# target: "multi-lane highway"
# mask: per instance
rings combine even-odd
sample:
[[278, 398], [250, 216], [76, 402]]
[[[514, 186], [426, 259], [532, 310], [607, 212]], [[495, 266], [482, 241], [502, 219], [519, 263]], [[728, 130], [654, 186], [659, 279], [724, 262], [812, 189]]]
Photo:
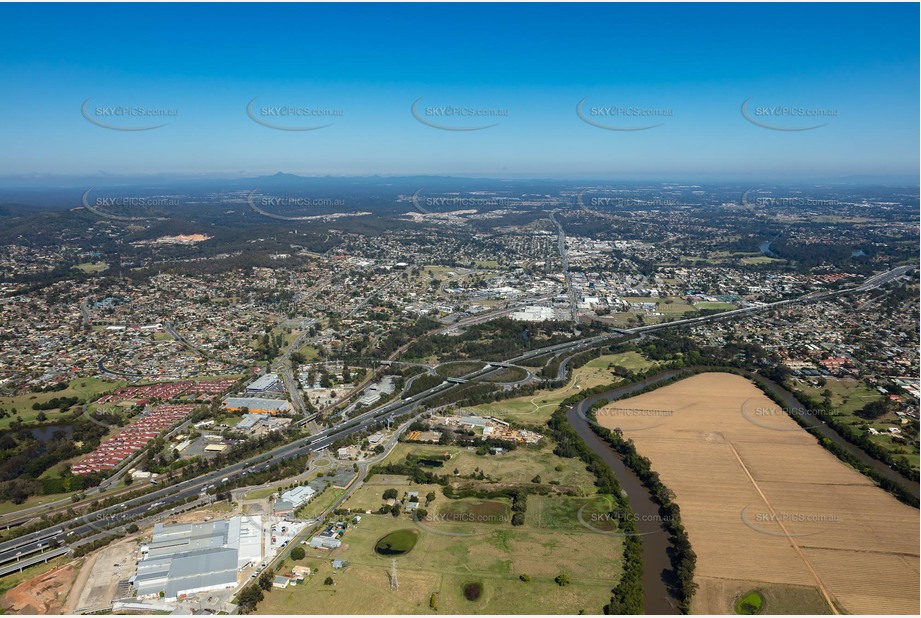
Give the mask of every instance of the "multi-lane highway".
[[569, 268], [569, 263], [568, 252], [566, 246], [566, 237], [564, 229], [561, 223], [555, 217], [551, 211], [550, 216], [551, 221], [555, 224], [558, 229], [558, 242], [562, 265], [562, 271], [564, 278], [565, 286], [565, 290], [570, 306], [571, 318], [574, 322], [578, 320], [578, 305], [575, 291], [572, 282], [572, 277]]
[[293, 374], [291, 363], [291, 355], [305, 344], [310, 327], [318, 322], [317, 318], [303, 322], [303, 331], [286, 349], [282, 356], [277, 359], [274, 364], [274, 369], [281, 377], [295, 411], [303, 417], [302, 421], [309, 421], [316, 418], [317, 412], [309, 414], [296, 380]]

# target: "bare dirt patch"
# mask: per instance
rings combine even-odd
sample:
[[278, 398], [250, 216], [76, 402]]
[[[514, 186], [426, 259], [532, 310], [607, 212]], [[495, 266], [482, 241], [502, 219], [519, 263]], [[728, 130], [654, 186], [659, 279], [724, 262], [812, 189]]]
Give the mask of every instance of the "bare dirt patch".
[[2, 607], [7, 613], [16, 614], [57, 614], [62, 613], [64, 602], [76, 578], [76, 570], [73, 563], [69, 563], [25, 581], [7, 592], [2, 598]]

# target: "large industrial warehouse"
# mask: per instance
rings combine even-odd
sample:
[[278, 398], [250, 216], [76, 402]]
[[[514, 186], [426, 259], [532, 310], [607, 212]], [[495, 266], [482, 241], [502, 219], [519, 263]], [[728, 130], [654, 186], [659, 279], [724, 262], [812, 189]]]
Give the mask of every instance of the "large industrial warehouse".
[[156, 523], [151, 543], [141, 547], [142, 559], [138, 562], [137, 573], [133, 580], [139, 598], [162, 598], [168, 601], [176, 600], [201, 592], [236, 587], [239, 569], [262, 559], [262, 521], [260, 516], [240, 517], [203, 523], [162, 525]]

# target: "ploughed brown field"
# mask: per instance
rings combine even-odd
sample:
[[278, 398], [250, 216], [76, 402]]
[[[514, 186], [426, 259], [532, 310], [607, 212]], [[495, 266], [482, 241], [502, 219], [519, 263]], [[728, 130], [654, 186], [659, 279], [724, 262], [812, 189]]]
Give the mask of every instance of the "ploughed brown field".
[[830, 454], [747, 379], [728, 373], [704, 373], [636, 397], [612, 403], [598, 412], [598, 422], [607, 428], [621, 427], [674, 493], [697, 558], [696, 580], [700, 586], [693, 608], [695, 613], [732, 613], [732, 600], [719, 590], [804, 586], [814, 588], [841, 613], [868, 614], [919, 614], [919, 511], [903, 504]]

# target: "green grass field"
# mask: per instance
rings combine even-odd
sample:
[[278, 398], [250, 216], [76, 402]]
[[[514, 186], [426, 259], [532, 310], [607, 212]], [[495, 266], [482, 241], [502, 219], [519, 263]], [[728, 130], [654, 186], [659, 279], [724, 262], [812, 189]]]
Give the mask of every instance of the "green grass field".
[[[315, 570], [310, 578], [298, 586], [268, 592], [257, 608], [259, 614], [415, 614], [426, 613], [453, 614], [551, 614], [600, 613], [620, 575], [622, 546], [616, 537], [601, 537], [588, 531], [545, 530], [499, 523], [426, 524], [425, 528], [419, 527], [419, 538], [412, 551], [395, 559], [399, 589], [390, 589], [391, 558], [375, 553], [375, 544], [386, 535], [415, 525], [408, 516], [370, 515], [344, 535], [344, 546], [329, 554], [307, 548], [307, 557], [299, 562]], [[465, 584], [482, 583], [482, 594], [477, 601], [468, 601], [463, 594]], [[552, 580], [561, 573], [567, 574], [573, 583], [563, 588]], [[335, 558], [347, 561], [345, 569], [332, 570], [331, 560]], [[437, 611], [429, 607], [433, 593], [436, 597]], [[528, 574], [530, 582], [520, 581], [520, 574]], [[332, 586], [323, 583], [329, 576], [334, 581]], [[457, 532], [466, 536], [449, 535], [444, 532]]]
[[246, 494], [245, 499], [248, 500], [254, 500], [265, 499], [278, 492], [280, 490], [276, 487], [268, 487], [250, 491]]
[[[18, 414], [25, 423], [35, 422], [40, 411], [31, 409], [34, 403], [44, 403], [54, 398], [73, 397], [78, 397], [84, 400], [89, 400], [126, 384], [123, 380], [118, 382], [103, 380], [99, 378], [88, 377], [72, 380], [66, 389], [56, 392], [26, 394], [10, 397], [0, 397], [0, 408], [4, 408], [12, 414], [0, 420], [0, 429], [6, 429]], [[44, 411], [47, 418], [52, 421], [61, 416], [58, 409]]]
[[818, 399], [822, 399], [822, 394], [826, 389], [831, 392], [831, 403], [838, 412], [848, 415], [859, 409], [868, 403], [879, 399], [883, 396], [874, 389], [870, 389], [862, 382], [852, 378], [827, 378], [825, 385], [817, 388], [803, 385], [800, 389], [811, 397]]
[[319, 357], [319, 349], [311, 344], [306, 344], [297, 350], [304, 356], [306, 362], [312, 362]]
[[592, 360], [574, 371], [569, 383], [564, 387], [553, 390], [540, 390], [530, 395], [477, 406], [472, 409], [480, 414], [495, 416], [499, 418], [512, 418], [518, 421], [535, 424], [545, 424], [560, 402], [581, 390], [612, 382], [616, 380], [610, 370], [615, 366], [620, 366], [633, 371], [641, 371], [655, 365], [636, 352], [630, 351], [611, 355], [605, 355]]
[[85, 273], [95, 273], [104, 271], [109, 268], [108, 264], [104, 262], [86, 262], [73, 266], [77, 269]]
[[918, 469], [921, 462], [917, 444], [910, 444], [884, 432], [890, 427], [902, 427], [898, 418], [892, 411], [873, 421], [868, 421], [859, 417], [853, 413], [868, 403], [881, 399], [882, 395], [878, 391], [869, 388], [861, 381], [851, 378], [826, 378], [825, 386], [815, 387], [799, 383], [797, 388], [815, 399], [822, 400], [825, 389], [829, 391], [832, 405], [839, 414], [839, 420], [850, 426], [857, 427], [867, 424], [885, 433], [869, 438], [895, 454], [907, 457], [913, 468]]
[[694, 308], [700, 310], [731, 310], [736, 308], [736, 306], [730, 303], [720, 302], [699, 302], [694, 304]]
[[461, 476], [470, 476], [478, 469], [497, 482], [504, 483], [529, 484], [535, 476], [540, 476], [542, 484], [548, 484], [552, 481], [558, 482], [561, 487], [587, 494], [594, 493], [593, 476], [585, 470], [585, 466], [577, 459], [560, 458], [553, 454], [551, 445], [547, 444], [537, 447], [520, 447], [513, 451], [508, 451], [501, 455], [479, 455], [475, 452], [462, 447], [402, 443], [397, 445], [384, 463], [396, 463], [404, 461], [407, 454], [430, 455], [449, 453], [451, 457], [442, 468], [435, 469], [437, 474], [452, 474], [456, 468]]
[[[610, 530], [615, 528], [616, 524], [598, 516], [609, 511], [613, 506], [612, 497], [605, 495], [595, 495], [587, 497], [568, 497], [532, 496], [528, 497], [528, 507], [526, 513], [526, 523], [531, 526], [542, 529], [578, 530], [585, 529], [585, 525], [601, 530]], [[585, 524], [580, 522], [580, 509], [582, 520]]]
[[[499, 456], [480, 456], [464, 447], [399, 443], [385, 461], [402, 462], [409, 453], [420, 456], [449, 454], [445, 467], [435, 469], [439, 473], [469, 475], [479, 468], [496, 482], [458, 479], [461, 483], [483, 484], [487, 487], [533, 486], [532, 479], [540, 474], [542, 484], [559, 481], [558, 489], [580, 491], [584, 497], [528, 495], [524, 525], [511, 526], [511, 499], [447, 498], [438, 484], [416, 485], [403, 475], [373, 475], [342, 504], [344, 508], [373, 512], [345, 532], [342, 547], [327, 553], [304, 546], [307, 556], [299, 563], [314, 569], [311, 577], [296, 586], [268, 592], [256, 611], [261, 614], [513, 614], [549, 614], [600, 613], [621, 573], [623, 541], [615, 536], [603, 535], [579, 523], [579, 514], [605, 513], [609, 497], [595, 495], [594, 478], [579, 460], [556, 457], [549, 443], [537, 448], [520, 448]], [[393, 487], [400, 499], [409, 491], [418, 491], [427, 516], [419, 522], [406, 513], [379, 515], [384, 491]], [[412, 551], [394, 558], [374, 551], [379, 541], [394, 532], [405, 533], [408, 529], [418, 535]], [[474, 602], [464, 597], [464, 586], [480, 583], [483, 592]], [[317, 513], [333, 502], [322, 496], [309, 506]], [[390, 589], [391, 564], [396, 564], [399, 589]], [[553, 581], [561, 572], [573, 582], [563, 588]], [[344, 559], [347, 567], [334, 571], [330, 561]], [[629, 356], [618, 360], [640, 364], [643, 359]], [[427, 493], [434, 492], [435, 501], [425, 507]], [[436, 610], [429, 606], [434, 594]]]
[[656, 303], [656, 311], [660, 313], [671, 315], [682, 314], [696, 310], [695, 308], [682, 299], [675, 297], [667, 297], [663, 298], [655, 297], [626, 297], [622, 300], [633, 303], [641, 303], [652, 302]]
[[640, 315], [643, 319], [642, 324], [650, 325], [666, 321], [672, 321], [696, 312], [697, 308], [677, 297], [667, 297], [663, 298], [653, 297], [626, 297], [622, 300], [635, 303], [656, 303], [654, 311], [660, 315], [647, 315], [644, 310], [632, 308], [625, 312], [612, 313], [604, 318], [604, 322], [621, 327], [638, 325]]
[[785, 260], [778, 258], [773, 258], [766, 256], [759, 256], [757, 257], [745, 257], [740, 260], [741, 263], [747, 265], [754, 265], [770, 263], [775, 262], [784, 262]]
[[436, 370], [438, 374], [444, 377], [458, 377], [476, 371], [485, 367], [485, 363], [477, 361], [451, 361], [439, 365]]
[[734, 608], [736, 613], [742, 615], [753, 615], [761, 613], [763, 602], [763, 598], [760, 592], [756, 590], [742, 595], [736, 602]]
[[594, 369], [599, 368], [608, 368], [612, 366], [617, 366], [636, 371], [644, 371], [656, 364], [648, 360], [639, 353], [635, 351], [629, 351], [627, 352], [602, 356], [594, 359], [585, 365], [586, 368]]
[[508, 524], [511, 520], [511, 501], [507, 499], [498, 499], [482, 500], [474, 498], [467, 498], [463, 499], [445, 499], [434, 503], [437, 517], [433, 520], [437, 524], [443, 522], [465, 522], [503, 524]]
[[378, 475], [374, 475], [360, 488], [354, 491], [343, 504], [343, 508], [354, 510], [371, 511], [376, 513], [380, 507], [386, 504], [382, 496], [385, 490], [392, 488], [397, 490], [399, 499], [408, 491], [419, 491], [420, 500], [424, 503], [426, 495], [430, 492], [436, 492], [436, 504], [440, 500], [446, 500], [443, 496], [439, 485], [429, 484], [417, 484], [409, 482], [408, 477], [402, 476], [398, 477]]
[[308, 519], [317, 517], [333, 505], [337, 500], [343, 496], [346, 490], [329, 487], [309, 503], [298, 510], [297, 515], [299, 518]]

